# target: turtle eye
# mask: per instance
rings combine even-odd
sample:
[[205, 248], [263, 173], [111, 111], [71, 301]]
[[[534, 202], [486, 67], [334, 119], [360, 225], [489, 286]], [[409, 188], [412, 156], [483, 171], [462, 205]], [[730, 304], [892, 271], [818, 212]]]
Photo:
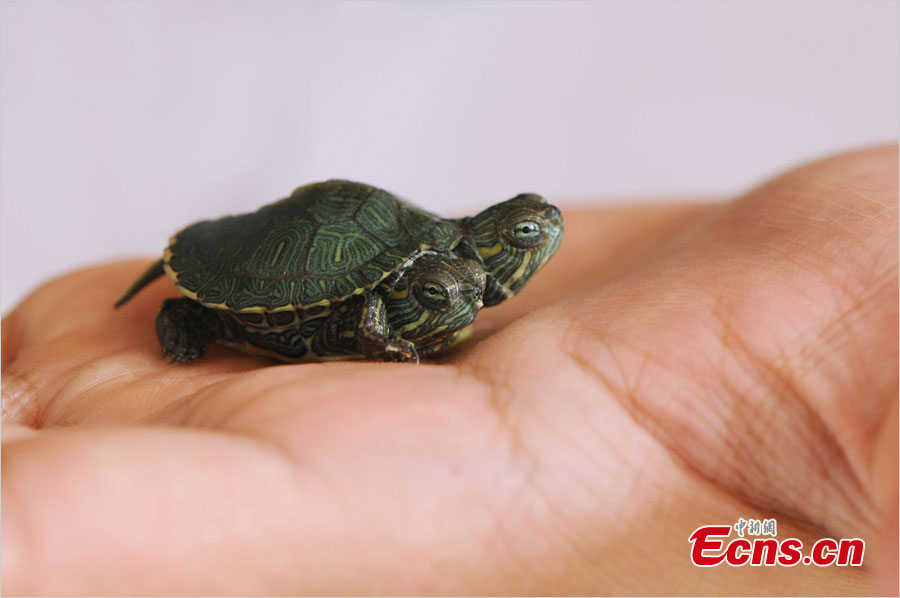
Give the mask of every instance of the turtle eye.
[[516, 222], [509, 230], [508, 233], [509, 238], [518, 246], [523, 248], [532, 247], [538, 244], [542, 238], [542, 231], [539, 223], [532, 220], [524, 220]]
[[440, 283], [431, 281], [428, 281], [421, 284], [418, 288], [418, 297], [421, 303], [427, 308], [439, 310], [444, 309], [450, 305], [450, 294], [449, 289]]

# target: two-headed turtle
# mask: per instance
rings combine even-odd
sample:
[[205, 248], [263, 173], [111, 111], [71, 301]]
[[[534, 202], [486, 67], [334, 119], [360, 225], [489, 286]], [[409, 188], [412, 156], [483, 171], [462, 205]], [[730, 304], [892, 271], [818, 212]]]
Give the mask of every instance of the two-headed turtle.
[[211, 341], [246, 352], [288, 362], [362, 358], [383, 361], [407, 361], [438, 353], [470, 335], [472, 323], [482, 306], [493, 306], [515, 295], [558, 249], [564, 228], [560, 211], [535, 194], [523, 194], [488, 208], [472, 218], [444, 219], [417, 208], [378, 188], [344, 180], [332, 180], [300, 187], [288, 197], [251, 213], [195, 223], [174, 235], [164, 253], [114, 304], [119, 307], [157, 277], [167, 273], [183, 297], [165, 300], [156, 318], [156, 331], [165, 355], [172, 355], [173, 361], [188, 362], [201, 356]]

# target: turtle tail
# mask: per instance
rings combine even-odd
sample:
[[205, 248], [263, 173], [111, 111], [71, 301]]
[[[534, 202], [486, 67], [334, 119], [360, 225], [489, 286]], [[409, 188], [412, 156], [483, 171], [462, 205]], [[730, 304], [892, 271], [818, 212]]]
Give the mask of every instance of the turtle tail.
[[163, 261], [164, 260], [160, 259], [149, 267], [124, 293], [115, 303], [113, 307], [117, 308], [124, 304], [151, 282], [164, 274]]

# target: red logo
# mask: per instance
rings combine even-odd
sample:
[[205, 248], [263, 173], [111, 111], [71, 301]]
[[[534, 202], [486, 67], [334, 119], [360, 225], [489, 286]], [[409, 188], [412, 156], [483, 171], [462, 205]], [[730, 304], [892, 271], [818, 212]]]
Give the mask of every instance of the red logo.
[[[698, 527], [690, 536], [692, 563], [700, 567], [713, 567], [724, 563], [731, 566], [793, 566], [798, 564], [822, 566], [861, 566], [865, 548], [865, 541], [859, 538], [841, 539], [823, 538], [816, 541], [805, 556], [803, 542], [797, 538], [778, 539], [774, 537], [744, 537], [744, 529], [748, 529], [748, 536], [765, 534], [775, 536], [776, 528], [775, 519], [766, 520], [766, 527], [753, 525], [759, 520], [746, 521], [742, 518], [734, 525], [709, 525]], [[737, 537], [728, 540], [733, 530]]]

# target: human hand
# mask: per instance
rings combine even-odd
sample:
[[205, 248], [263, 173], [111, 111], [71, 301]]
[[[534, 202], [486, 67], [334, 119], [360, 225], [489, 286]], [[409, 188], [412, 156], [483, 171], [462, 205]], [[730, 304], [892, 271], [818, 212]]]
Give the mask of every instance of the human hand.
[[[113, 312], [111, 303], [147, 263], [123, 262], [77, 272], [41, 287], [3, 321], [2, 575], [5, 594], [852, 594], [896, 591], [898, 318], [897, 149], [891, 146], [844, 155], [796, 170], [728, 204], [566, 211], [567, 234], [559, 253], [518, 298], [478, 316], [476, 339], [436, 362], [418, 366], [364, 363], [272, 365], [216, 347], [190, 366], [170, 365], [161, 357], [152, 316], [172, 284], [157, 282], [125, 308]], [[688, 536], [699, 525], [730, 523], [741, 517], [777, 518], [779, 538], [860, 537], [868, 541], [864, 567], [693, 567]]]

